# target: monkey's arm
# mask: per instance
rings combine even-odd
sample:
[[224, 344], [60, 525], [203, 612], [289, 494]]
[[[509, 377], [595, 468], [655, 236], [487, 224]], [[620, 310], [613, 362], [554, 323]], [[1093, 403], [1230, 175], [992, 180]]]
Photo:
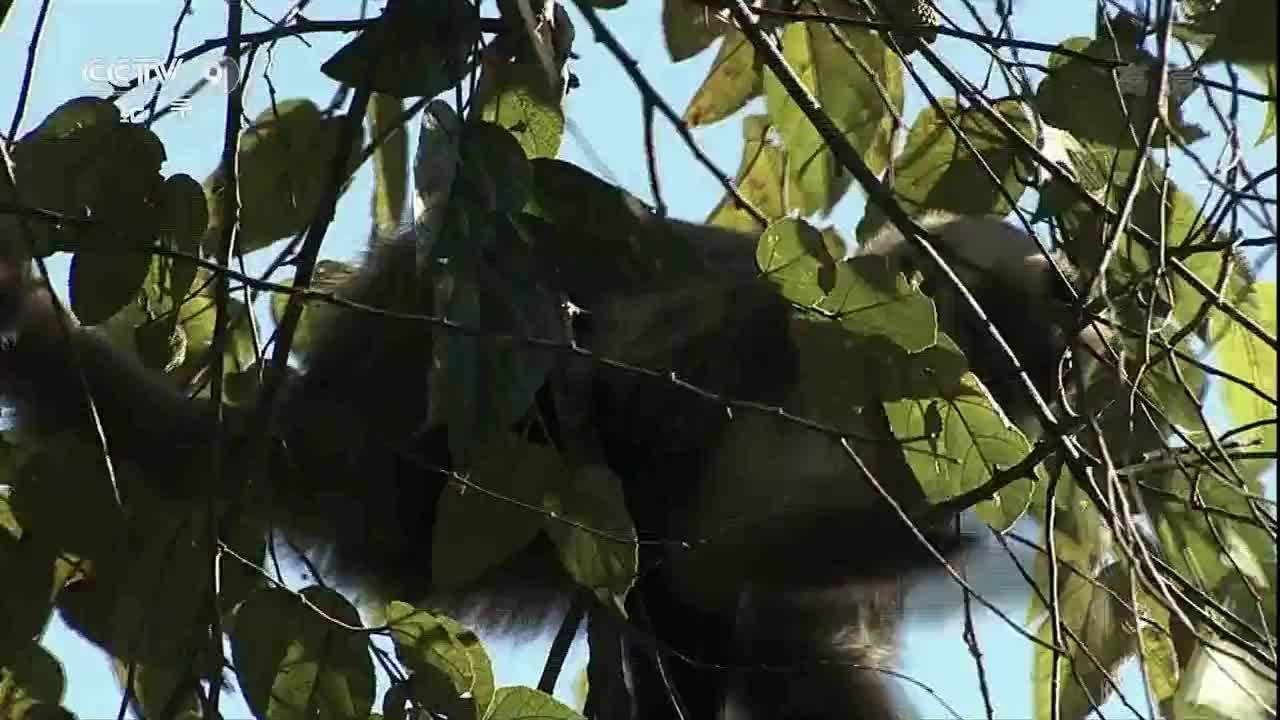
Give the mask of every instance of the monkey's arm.
[[210, 428], [206, 405], [189, 401], [159, 375], [115, 347], [99, 333], [83, 327], [57, 307], [46, 289], [18, 283], [9, 289], [17, 298], [5, 328], [9, 340], [0, 352], [0, 396], [17, 408], [19, 427], [43, 434], [69, 430], [82, 432], [94, 430], [88, 400], [91, 396], [111, 451], [139, 457], [151, 447], [199, 442]]
[[[94, 433], [90, 397], [111, 452], [142, 460], [157, 452], [172, 450], [180, 453], [205, 441], [213, 428], [209, 401], [188, 399], [163, 374], [142, 365], [137, 358], [113, 345], [100, 331], [83, 327], [56, 304], [42, 283], [31, 278], [18, 261], [0, 257], [0, 334], [4, 338], [0, 356], [0, 401], [16, 409], [19, 428], [43, 435], [65, 431]], [[320, 323], [320, 336], [310, 357], [309, 385], [300, 392], [295, 377], [287, 384], [284, 403], [300, 406], [286, 413], [295, 423], [307, 422], [308, 400], [317, 399], [321, 409], [348, 411], [354, 401], [363, 419], [376, 418], [399, 379], [411, 373], [402, 367], [386, 367], [398, 354], [387, 348], [387, 339], [409, 337], [421, 343], [421, 325], [411, 325], [417, 332], [411, 335], [393, 321], [346, 312], [334, 314], [331, 322]], [[389, 295], [403, 290], [404, 281], [399, 276], [406, 245], [402, 242], [375, 246], [368, 264], [343, 284], [346, 296], [375, 306], [402, 309]], [[337, 409], [325, 402], [335, 395], [345, 400]], [[371, 385], [384, 391], [371, 393]]]

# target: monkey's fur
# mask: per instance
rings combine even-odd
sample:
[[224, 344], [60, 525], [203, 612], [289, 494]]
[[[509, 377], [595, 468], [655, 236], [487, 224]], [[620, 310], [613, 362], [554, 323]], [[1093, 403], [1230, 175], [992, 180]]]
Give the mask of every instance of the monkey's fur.
[[[598, 368], [593, 379], [591, 413], [607, 463], [623, 480], [629, 510], [642, 537], [721, 540], [692, 550], [671, 545], [642, 545], [642, 576], [630, 600], [658, 645], [699, 662], [666, 657], [670, 681], [658, 678], [651, 643], [630, 643], [628, 673], [639, 718], [673, 717], [668, 681], [693, 718], [878, 720], [905, 716], [885, 675], [866, 666], [892, 666], [900, 581], [913, 570], [930, 567], [934, 560], [858, 474], [843, 447], [825, 435], [761, 414], [735, 414], [669, 383]], [[319, 553], [333, 571], [376, 597], [430, 600], [433, 519], [444, 478], [423, 468], [450, 466], [444, 431], [427, 427], [430, 336], [422, 323], [345, 311], [328, 311], [299, 373], [289, 379], [272, 416], [272, 520]], [[0, 355], [0, 389], [26, 429], [39, 433], [91, 428], [80, 371], [92, 394], [111, 453], [171, 482], [174, 466], [208, 441], [212, 415], [97, 334], [57, 314], [47, 294], [11, 264], [3, 275], [13, 343]], [[717, 321], [691, 335], [677, 323], [666, 347], [638, 359], [722, 396], [777, 405], [804, 416], [789, 380], [797, 375], [796, 354], [786, 331], [790, 309], [767, 282], [754, 277], [754, 239], [674, 221], [668, 227], [698, 239], [719, 291], [663, 296], [664, 309], [673, 319], [716, 301]], [[920, 221], [1014, 349], [1042, 394], [1054, 398], [1060, 357], [1074, 343], [1096, 348], [1101, 339], [1064, 324], [1046, 326], [1045, 317], [1062, 319], [1073, 271], [1063, 257], [1044, 255], [1030, 236], [995, 220], [928, 213]], [[957, 341], [994, 397], [1030, 435], [1037, 430], [1012, 371], [948, 285], [890, 226], [865, 243], [859, 253], [884, 256], [901, 269], [920, 269], [939, 309], [941, 328]], [[484, 622], [544, 623], [569, 587], [545, 541], [535, 544], [454, 602]], [[413, 233], [373, 245], [363, 268], [338, 293], [365, 305], [431, 313], [430, 299], [393, 297], [415, 267]], [[864, 409], [862, 435], [885, 439], [852, 443], [877, 478], [908, 510], [921, 508], [922, 496], [878, 406]], [[617, 315], [647, 298], [589, 298], [585, 342], [604, 355], [634, 350], [613, 329]]]

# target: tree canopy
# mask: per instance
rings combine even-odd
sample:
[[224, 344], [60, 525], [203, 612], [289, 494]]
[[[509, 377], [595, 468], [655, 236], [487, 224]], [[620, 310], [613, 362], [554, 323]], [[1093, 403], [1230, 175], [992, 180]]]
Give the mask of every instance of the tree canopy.
[[[966, 2], [663, 0], [660, 27], [673, 64], [714, 52], [714, 60], [683, 112], [662, 96], [651, 78], [668, 68], [634, 61], [609, 13], [626, 0], [525, 1], [392, 0], [370, 17], [318, 19], [290, 11], [250, 32], [253, 7], [228, 0], [227, 34], [180, 51], [178, 22], [167, 62], [223, 57], [227, 120], [217, 168], [170, 168], [162, 127], [182, 107], [144, 72], [103, 97], [71, 97], [37, 122], [18, 113], [3, 143], [0, 207], [6, 253], [36, 260], [38, 283], [47, 257], [70, 255], [68, 286], [55, 288], [82, 324], [95, 326], [192, 396], [252, 412], [270, 403], [314, 323], [339, 306], [379, 315], [332, 292], [353, 267], [324, 253], [336, 205], [361, 167], [373, 166], [372, 227], [389, 234], [411, 221], [418, 231], [420, 265], [435, 283], [436, 313], [417, 317], [433, 344], [433, 379], [453, 455], [471, 467], [437, 509], [432, 571], [443, 585], [462, 585], [538, 538], [550, 538], [568, 572], [600, 602], [620, 608], [639, 571], [636, 534], [615, 477], [581, 472], [572, 458], [509, 433], [574, 344], [562, 332], [563, 299], [680, 286], [703, 269], [689, 240], [657, 231], [648, 218], [667, 212], [651, 127], [671, 124], [684, 145], [660, 150], [692, 154], [724, 192], [704, 220], [755, 236], [759, 268], [797, 311], [791, 325], [804, 387], [821, 411], [796, 421], [836, 429], [862, 405], [879, 401], [926, 495], [1036, 549], [1023, 635], [1034, 657], [1025, 677], [1037, 718], [1083, 718], [1117, 692], [1117, 670], [1138, 659], [1148, 698], [1124, 699], [1138, 717], [1274, 718], [1276, 657], [1276, 517], [1273, 474], [1276, 443], [1276, 284], [1258, 273], [1275, 251], [1275, 167], [1249, 168], [1240, 147], [1275, 143], [1276, 9], [1275, 0], [1156, 0], [1131, 7], [1098, 2], [1094, 33], [1049, 45], [1018, 39], [1019, 14], [1046, 11], [1030, 1], [979, 10]], [[488, 720], [591, 717], [593, 684], [577, 708], [550, 696], [574, 627], [553, 646], [543, 687], [498, 687], [486, 649], [470, 629], [405, 597], [366, 612], [318, 571], [306, 587], [283, 582], [271, 537], [242, 499], [185, 505], [142, 491], [120, 496], [136, 468], [109, 465], [94, 438], [5, 435], [0, 467], [0, 718], [63, 717], [64, 668], [40, 642], [54, 613], [108, 654], [129, 699], [144, 716], [215, 716], [219, 689], [234, 682], [256, 718], [405, 716], [410, 711]], [[1074, 259], [1087, 281], [1076, 306], [1116, 332], [1112, 369], [1035, 444], [1005, 420], [913, 279], [845, 255], [884, 223], [902, 226], [927, 209], [1006, 218]], [[596, 41], [634, 83], [647, 129], [633, 151], [653, 160], [646, 199], [558, 156], [573, 125], [572, 100], [593, 93], [574, 74], [575, 48]], [[330, 103], [290, 95], [285, 81], [267, 108], [244, 107], [241, 78], [272, 75], [267, 57], [282, 40], [342, 32], [350, 40], [319, 68], [339, 91]], [[721, 171], [701, 150], [696, 129], [729, 123], [742, 129], [737, 171]], [[850, 198], [866, 207], [856, 228], [831, 225], [832, 209]], [[941, 51], [962, 42], [982, 51], [983, 65], [960, 68]], [[1174, 157], [1200, 172], [1195, 186], [1174, 179]], [[1242, 113], [1264, 116], [1257, 136], [1241, 136]], [[265, 274], [245, 272], [244, 255], [272, 257]], [[1201, 93], [1212, 112], [1192, 118], [1182, 108]], [[220, 482], [232, 466], [208, 462], [209, 483]], [[717, 323], [710, 302], [688, 323]], [[923, 94], [923, 110], [907, 115], [907, 94]], [[141, 109], [122, 115], [123, 98], [143, 97]], [[626, 372], [662, 374], [667, 368], [628, 364]], [[378, 694], [375, 665], [393, 681]], [[393, 654], [370, 642], [389, 637]]]

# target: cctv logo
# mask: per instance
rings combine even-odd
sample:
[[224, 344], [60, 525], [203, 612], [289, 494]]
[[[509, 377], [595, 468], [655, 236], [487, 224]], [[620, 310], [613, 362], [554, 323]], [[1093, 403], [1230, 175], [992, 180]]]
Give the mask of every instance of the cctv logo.
[[[82, 77], [87, 83], [108, 85], [115, 89], [122, 89], [131, 85], [141, 87], [154, 83], [162, 86], [174, 80], [186, 65], [182, 59], [163, 60], [158, 58], [117, 58], [113, 60], [95, 58], [82, 65]], [[201, 81], [228, 93], [238, 85], [240, 78], [240, 70], [235, 60], [223, 57], [203, 64], [197, 77], [190, 77], [191, 82]]]
[[87, 82], [122, 86], [130, 84], [136, 81], [139, 86], [154, 82], [164, 83], [171, 80], [182, 63], [180, 60], [164, 61], [152, 58], [119, 58], [112, 61], [93, 59], [82, 66], [82, 77]]

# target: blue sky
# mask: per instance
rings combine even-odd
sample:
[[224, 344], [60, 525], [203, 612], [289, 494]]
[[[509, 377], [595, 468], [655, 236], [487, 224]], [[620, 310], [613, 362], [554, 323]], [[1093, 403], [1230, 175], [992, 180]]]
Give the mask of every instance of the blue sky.
[[[85, 78], [84, 66], [93, 61], [164, 56], [179, 3], [154, 0], [61, 0], [55, 3], [40, 45], [38, 63], [22, 128], [25, 132], [62, 101], [75, 95], [103, 95], [103, 89]], [[579, 20], [575, 49], [583, 58], [572, 66], [583, 84], [568, 100], [571, 127], [561, 156], [619, 184], [641, 197], [651, 199], [643, 158], [641, 106], [634, 88]], [[963, 619], [955, 613], [951, 618], [909, 624], [905, 632], [904, 671], [927, 684], [966, 718], [986, 715], [975, 688], [976, 667], [962, 639]], [[713, 52], [679, 65], [669, 63], [660, 30], [658, 0], [633, 0], [625, 9], [603, 13], [624, 44], [672, 105], [681, 111], [703, 77]], [[979, 637], [998, 718], [1030, 718], [1031, 702], [1027, 684], [1030, 651], [1025, 641], [988, 612], [977, 612]], [[182, 171], [202, 180], [213, 168], [219, 153], [223, 102], [218, 92], [197, 97], [184, 117], [171, 116], [155, 127], [169, 152], [165, 173]], [[103, 655], [55, 622], [46, 642], [65, 663], [68, 677], [67, 706], [84, 718], [114, 717], [120, 695]], [[666, 202], [673, 216], [701, 220], [720, 197], [713, 178], [693, 160], [673, 132], [659, 120], [658, 151]], [[309, 96], [324, 104], [335, 88], [318, 67], [348, 36], [308, 35], [309, 48], [297, 39], [282, 42], [272, 58], [272, 74], [280, 97]], [[38, 2], [19, 3], [0, 34], [0, 126], [9, 126]], [[1093, 2], [1044, 2], [1018, 15], [1017, 36], [1052, 43], [1069, 35], [1091, 35]], [[340, 202], [337, 218], [326, 236], [326, 256], [356, 258], [367, 234], [371, 179], [367, 167]], [[499, 681], [504, 684], [535, 684], [546, 648], [535, 642], [516, 647], [498, 640], [491, 649], [498, 658]], [[225, 4], [217, 0], [196, 0], [194, 16], [187, 19], [178, 46], [180, 50], [224, 34]], [[741, 142], [739, 123], [730, 121], [695, 133], [702, 147], [730, 174], [737, 165]], [[983, 591], [1011, 589], [1021, 582], [1005, 560], [990, 559], [972, 573]], [[981, 73], [984, 66], [973, 46], [943, 38], [934, 48], [966, 74]], [[318, 0], [307, 5], [308, 18], [350, 18], [357, 4], [348, 0]], [[862, 199], [854, 192], [828, 219], [848, 237], [861, 214]], [[913, 593], [912, 603], [959, 603], [958, 590], [934, 583]], [[267, 106], [266, 84], [254, 77], [245, 99], [251, 117]], [[998, 593], [997, 602], [1013, 618], [1025, 617], [1025, 601], [1021, 593]], [[1256, 104], [1245, 103], [1244, 139], [1249, 147], [1262, 124]], [[1274, 163], [1275, 141], [1245, 155], [1255, 171]], [[1205, 190], [1194, 171], [1175, 163], [1174, 174], [1192, 194]], [[1124, 690], [1137, 708], [1147, 707], [1133, 670], [1125, 675]], [[908, 692], [928, 718], [942, 716], [944, 711], [924, 694]], [[263, 0], [254, 6], [268, 17], [278, 17], [288, 5], [280, 0]], [[1190, 117], [1211, 128], [1198, 95], [1189, 102]], [[227, 717], [249, 716], [238, 697], [223, 702]], [[907, 119], [924, 105], [918, 92], [908, 93]], [[1104, 708], [1109, 719], [1131, 716], [1114, 700]], [[260, 19], [246, 17], [246, 31], [264, 28]], [[52, 264], [60, 279], [65, 277], [65, 260]], [[916, 64], [931, 82], [936, 77], [921, 63]], [[1274, 197], [1274, 179], [1263, 188]], [[195, 74], [200, 68], [190, 66], [179, 72]], [[953, 11], [958, 3], [944, 3], [944, 10]], [[1263, 234], [1256, 228], [1246, 228], [1246, 234]], [[575, 678], [567, 672], [562, 688]]]

